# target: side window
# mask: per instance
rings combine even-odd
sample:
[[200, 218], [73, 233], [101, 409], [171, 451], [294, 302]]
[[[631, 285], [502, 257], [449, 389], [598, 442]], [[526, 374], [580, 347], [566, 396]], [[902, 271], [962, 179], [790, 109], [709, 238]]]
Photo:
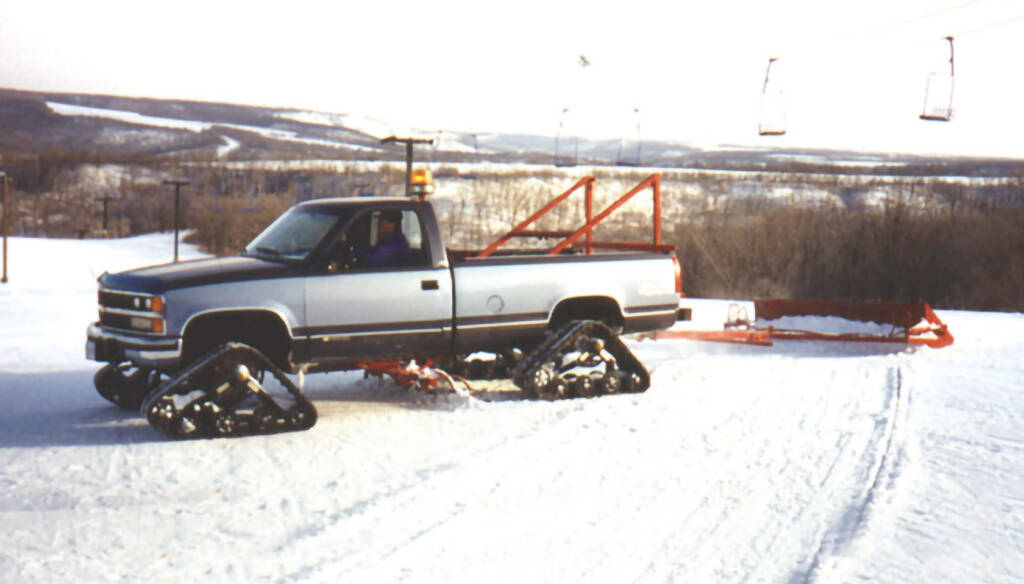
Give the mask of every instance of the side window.
[[401, 229], [410, 247], [410, 266], [426, 266], [428, 257], [426, 246], [422, 232], [418, 214], [412, 210], [403, 210], [402, 215]]
[[429, 256], [418, 215], [414, 210], [381, 209], [362, 213], [337, 240], [328, 253], [329, 259], [327, 271], [331, 273], [344, 270], [427, 266]]

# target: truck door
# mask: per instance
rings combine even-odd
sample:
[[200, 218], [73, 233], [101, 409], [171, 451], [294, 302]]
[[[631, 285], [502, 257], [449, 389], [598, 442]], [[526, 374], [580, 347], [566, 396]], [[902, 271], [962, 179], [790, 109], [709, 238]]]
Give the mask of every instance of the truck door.
[[446, 262], [434, 262], [420, 209], [412, 208], [403, 209], [393, 207], [366, 208], [352, 220], [347, 228], [326, 249], [324, 258], [317, 263], [306, 282], [306, 317], [310, 357], [315, 361], [342, 359], [376, 359], [418, 354], [442, 354], [448, 350], [452, 323], [452, 282]]

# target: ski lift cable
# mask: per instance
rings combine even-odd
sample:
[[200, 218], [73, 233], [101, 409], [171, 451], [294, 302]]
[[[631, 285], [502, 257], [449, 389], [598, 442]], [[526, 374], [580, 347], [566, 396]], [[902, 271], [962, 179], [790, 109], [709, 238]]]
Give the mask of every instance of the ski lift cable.
[[879, 27], [864, 33], [837, 40], [835, 44], [840, 45], [857, 42], [890, 31], [915, 24], [954, 12], [979, 4], [992, 0], [971, 0], [952, 6], [936, 10], [917, 16], [905, 19], [894, 23]]
[[1020, 15], [1015, 17], [1006, 19], [957, 33], [953, 36], [960, 37], [967, 36], [981, 32], [1024, 21], [1024, 15]]
[[[800, 66], [802, 54], [813, 54], [816, 58], [830, 52], [847, 50], [873, 37], [930, 20], [969, 8], [993, 0], [971, 0], [951, 6], [908, 18], [858, 34], [855, 34], [833, 42], [815, 45], [813, 52], [798, 46], [795, 50], [787, 51], [787, 60]], [[883, 43], [866, 47], [859, 47], [854, 58], [862, 60], [867, 53], [881, 53], [889, 56], [893, 50], [908, 50], [917, 49], [934, 43], [933, 34], [926, 39], [916, 38], [908, 41]], [[950, 26], [945, 32], [957, 38], [1024, 21], [1024, 15], [1016, 15], [1011, 17], [1001, 19], [968, 29], [957, 29]]]

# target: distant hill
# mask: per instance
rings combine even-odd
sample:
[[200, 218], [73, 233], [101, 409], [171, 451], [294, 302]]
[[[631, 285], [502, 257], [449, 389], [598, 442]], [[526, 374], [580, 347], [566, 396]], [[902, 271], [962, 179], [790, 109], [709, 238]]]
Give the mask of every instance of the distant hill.
[[[40, 92], [0, 89], [0, 155], [21, 156], [51, 151], [70, 153], [83, 160], [146, 161], [163, 158], [242, 160], [307, 159], [396, 160], [405, 156], [403, 147], [379, 143], [385, 135], [409, 133], [383, 121], [355, 115], [191, 101]], [[572, 137], [516, 134], [433, 132], [415, 132], [415, 136], [434, 139], [435, 145], [420, 147], [420, 157], [436, 162], [476, 162], [554, 164], [562, 165], [589, 164], [730, 169], [799, 172], [837, 172], [862, 174], [1008, 176], [1024, 175], [1024, 160], [957, 158], [933, 158], [903, 155], [730, 146], [709, 149], [658, 141], [597, 140]]]

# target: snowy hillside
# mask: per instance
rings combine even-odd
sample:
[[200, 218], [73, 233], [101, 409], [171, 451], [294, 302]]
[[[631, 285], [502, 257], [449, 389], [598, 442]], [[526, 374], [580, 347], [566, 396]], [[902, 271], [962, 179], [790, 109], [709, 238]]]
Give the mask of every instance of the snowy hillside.
[[1, 582], [667, 582], [1023, 582], [1024, 569], [1024, 315], [941, 311], [957, 342], [947, 349], [883, 349], [876, 346], [782, 342], [770, 349], [674, 341], [631, 341], [631, 346], [652, 373], [652, 388], [644, 394], [551, 402], [511, 399], [490, 402], [426, 397], [353, 374], [312, 375], [306, 386], [321, 415], [309, 432], [228, 440], [173, 442], [156, 433], [136, 414], [115, 409], [95, 393], [90, 379], [99, 365], [84, 360], [85, 327], [95, 318], [95, 277], [104, 271], [168, 261], [173, 253], [169, 234], [105, 241], [11, 239], [10, 283], [0, 286], [0, 545]]

